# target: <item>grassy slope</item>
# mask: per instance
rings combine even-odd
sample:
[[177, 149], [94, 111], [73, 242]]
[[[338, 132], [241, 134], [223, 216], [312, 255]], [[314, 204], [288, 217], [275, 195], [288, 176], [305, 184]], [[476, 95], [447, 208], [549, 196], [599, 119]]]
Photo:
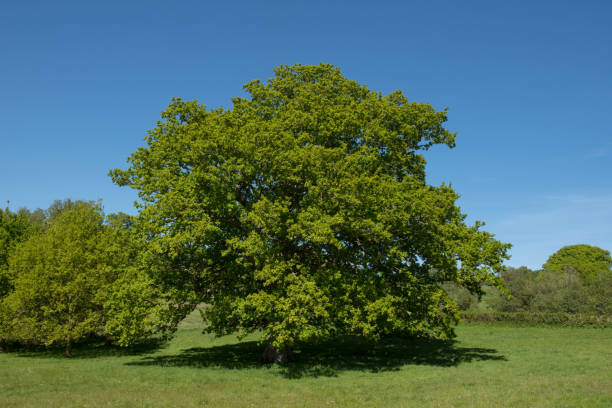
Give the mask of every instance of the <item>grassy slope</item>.
[[11, 352], [0, 356], [0, 407], [27, 406], [64, 407], [129, 407], [264, 406], [268, 407], [303, 406], [402, 406], [482, 407], [501, 406], [534, 406], [575, 407], [612, 406], [612, 329], [514, 327], [471, 324], [459, 326], [457, 343], [452, 344], [434, 341], [404, 342], [392, 339], [375, 347], [348, 341], [339, 345], [311, 347], [302, 351], [298, 362], [286, 367], [258, 365], [261, 350], [252, 342], [237, 343], [233, 337], [215, 339], [201, 334], [199, 324], [192, 315], [183, 325], [176, 338], [165, 347], [131, 354], [97, 345], [75, 349], [75, 358], [61, 358], [61, 351], [30, 353]]

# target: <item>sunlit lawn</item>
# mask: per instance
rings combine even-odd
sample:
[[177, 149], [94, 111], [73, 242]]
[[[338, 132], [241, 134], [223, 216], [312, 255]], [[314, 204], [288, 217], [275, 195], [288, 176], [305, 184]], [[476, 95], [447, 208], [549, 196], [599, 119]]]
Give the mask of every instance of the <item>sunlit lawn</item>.
[[365, 406], [388, 407], [396, 406], [487, 407], [497, 406], [612, 407], [612, 329], [515, 327], [471, 324], [458, 326], [456, 342], [388, 340], [374, 346], [353, 339], [304, 348], [298, 353], [296, 362], [286, 366], [262, 366], [259, 362], [262, 350], [249, 338], [241, 343], [232, 337], [218, 339], [202, 334], [196, 316], [190, 316], [170, 343], [162, 347], [130, 352], [104, 347], [101, 342], [77, 347], [71, 359], [63, 358], [61, 351], [13, 352], [0, 354], [0, 407], [140, 407], [257, 406], [274, 407], [297, 406]]

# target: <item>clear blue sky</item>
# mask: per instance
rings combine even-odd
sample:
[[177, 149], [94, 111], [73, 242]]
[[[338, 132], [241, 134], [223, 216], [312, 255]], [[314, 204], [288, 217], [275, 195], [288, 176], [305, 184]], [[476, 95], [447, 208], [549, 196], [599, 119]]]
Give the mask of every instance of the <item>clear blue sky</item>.
[[462, 196], [459, 203], [472, 221], [480, 218], [499, 239], [514, 244], [509, 265], [539, 268], [549, 255], [566, 244], [584, 243], [612, 249], [612, 2], [604, 1], [485, 1], [387, 2], [267, 1], [261, 2], [165, 1], [35, 2], [27, 1], [0, 2], [0, 201], [11, 200], [11, 207], [47, 208], [55, 198], [102, 199], [107, 212], [135, 212], [132, 205], [136, 196], [131, 190], [114, 186], [106, 174], [111, 167], [122, 167], [173, 96], [196, 99], [210, 107], [230, 106], [230, 97], [242, 94], [241, 85], [252, 79], [269, 79], [275, 66], [299, 62], [305, 64], [332, 63], [340, 67], [345, 75], [384, 93], [401, 88], [410, 99], [450, 109], [448, 127], [458, 133], [456, 149], [437, 147], [427, 154], [430, 183], [450, 182]]

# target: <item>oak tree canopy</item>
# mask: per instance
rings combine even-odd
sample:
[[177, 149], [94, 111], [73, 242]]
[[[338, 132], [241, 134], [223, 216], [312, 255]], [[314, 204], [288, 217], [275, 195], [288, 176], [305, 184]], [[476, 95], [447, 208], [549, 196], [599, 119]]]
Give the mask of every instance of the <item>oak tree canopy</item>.
[[376, 337], [392, 333], [449, 337], [458, 311], [440, 285], [451, 280], [478, 294], [482, 283], [500, 285], [498, 276], [510, 245], [499, 242], [481, 228], [482, 222], [469, 226], [456, 203], [458, 195], [449, 185], [431, 186], [426, 183], [424, 151], [437, 144], [455, 147], [455, 134], [446, 129], [447, 111], [437, 111], [429, 104], [410, 102], [399, 90], [383, 95], [345, 77], [332, 65], [297, 65], [275, 68], [275, 76], [266, 83], [255, 80], [243, 86], [249, 97], [234, 97], [232, 109], [208, 109], [194, 101], [173, 100], [141, 147], [129, 156], [127, 169], [113, 169], [110, 174], [116, 184], [133, 187], [139, 194], [139, 219], [148, 243], [148, 261], [157, 281], [176, 291], [194, 295], [197, 303], [205, 304], [203, 315], [210, 331], [218, 334], [262, 332], [262, 338], [278, 350], [297, 342], [348, 334]]

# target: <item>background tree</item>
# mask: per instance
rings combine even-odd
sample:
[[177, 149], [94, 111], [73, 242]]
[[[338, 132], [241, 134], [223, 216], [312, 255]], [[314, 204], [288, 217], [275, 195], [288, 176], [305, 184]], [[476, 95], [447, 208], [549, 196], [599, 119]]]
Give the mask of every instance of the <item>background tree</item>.
[[467, 289], [460, 285], [454, 282], [443, 282], [442, 287], [449, 297], [454, 301], [457, 306], [459, 311], [464, 311], [469, 310], [475, 307], [480, 301], [477, 295], [473, 294]]
[[14, 290], [5, 300], [5, 306], [11, 311], [13, 335], [19, 340], [50, 345], [58, 343], [65, 345], [67, 357], [71, 355], [71, 347], [74, 342], [102, 331], [104, 326], [103, 303], [110, 284], [113, 280], [115, 272], [110, 266], [114, 261], [108, 251], [110, 237], [103, 223], [104, 217], [99, 206], [93, 203], [78, 202], [69, 204], [58, 213], [41, 234], [34, 235], [16, 248], [9, 261], [9, 275], [13, 278]]
[[508, 247], [480, 228], [481, 222], [469, 227], [455, 202], [458, 196], [448, 185], [430, 186], [425, 181], [425, 159], [419, 152], [439, 143], [453, 148], [456, 136], [443, 127], [447, 112], [434, 110], [430, 105], [411, 102], [398, 90], [384, 96], [344, 77], [331, 65], [307, 66], [281, 66], [267, 85], [257, 80], [244, 85], [251, 98], [233, 98], [233, 110], [208, 110], [195, 102], [173, 101], [145, 140], [147, 145], [129, 156], [129, 169], [111, 171], [114, 182], [137, 189], [141, 202], [139, 217], [148, 239], [148, 262], [157, 282], [208, 304], [204, 314], [209, 330], [220, 335], [237, 331], [243, 335], [260, 329], [273, 352], [266, 354], [273, 360], [283, 360], [288, 354], [281, 352], [297, 342], [341, 334], [358, 334], [374, 338], [391, 333], [449, 336], [457, 316], [456, 307], [441, 287], [443, 281], [453, 281], [478, 294], [484, 281], [496, 285]]
[[0, 352], [4, 351], [5, 343], [11, 331], [10, 324], [11, 322], [10, 315], [2, 301], [14, 290], [13, 280], [8, 273], [8, 261], [11, 254], [17, 245], [25, 240], [30, 236], [40, 231], [44, 221], [44, 216], [40, 210], [31, 212], [26, 209], [21, 209], [16, 212], [10, 211], [8, 207], [4, 210], [0, 209]]
[[566, 268], [563, 272], [559, 273], [546, 270], [541, 270], [536, 280], [536, 290], [531, 305], [531, 311], [536, 312], [557, 312], [574, 314], [579, 313], [584, 313], [588, 311], [586, 293], [580, 276], [577, 271], [571, 268]]
[[601, 316], [612, 316], [612, 274], [599, 274], [594, 279], [586, 288], [586, 304], [589, 308], [588, 313]]
[[107, 340], [125, 346], [146, 340], [151, 336], [171, 333], [178, 325], [176, 307], [170, 300], [177, 298], [161, 291], [148, 276], [141, 263], [141, 257], [144, 241], [137, 231], [134, 217], [122, 213], [112, 214], [105, 218], [99, 203], [68, 200], [56, 200], [46, 211], [38, 210], [32, 213], [24, 209], [16, 213], [4, 211], [0, 231], [0, 237], [4, 237], [2, 249], [11, 249], [4, 252], [2, 275], [6, 284], [0, 304], [0, 339], [51, 345], [56, 343], [65, 344], [69, 356], [72, 343], [93, 334], [106, 336]]
[[595, 246], [581, 244], [577, 245], [565, 246], [549, 257], [548, 261], [543, 265], [543, 269], [550, 272], [563, 273], [571, 269], [576, 271], [584, 284], [588, 284], [594, 281], [596, 277], [602, 274], [607, 275], [612, 274], [612, 258], [609, 251], [600, 248]]
[[17, 244], [25, 240], [31, 235], [39, 231], [44, 222], [44, 216], [41, 211], [30, 212], [26, 209], [21, 209], [16, 212], [11, 212], [8, 207], [4, 210], [0, 209], [0, 298], [6, 295], [10, 289], [10, 285], [6, 271], [8, 268], [8, 261], [10, 254]]
[[[490, 286], [484, 286], [485, 295], [479, 300], [456, 284], [449, 283], [445, 285], [450, 296], [455, 299], [461, 310], [468, 310], [475, 313], [482, 312], [516, 312], [582, 315], [601, 319], [612, 315], [612, 273], [605, 268], [606, 262], [599, 266], [599, 271], [594, 273], [593, 262], [586, 261], [581, 264], [579, 256], [572, 257], [565, 255], [568, 261], [557, 263], [558, 268], [546, 269], [535, 271], [531, 270], [524, 266], [519, 268], [508, 267], [501, 274], [504, 285], [511, 297], [502, 296], [496, 289]], [[593, 273], [593, 278], [584, 283], [584, 277], [580, 273], [578, 267], [586, 268], [587, 273]], [[601, 255], [604, 260], [607, 256], [607, 251], [596, 248], [596, 253]], [[556, 262], [564, 257], [554, 257], [561, 252], [562, 256], [564, 251], [560, 251], [549, 258]]]
[[524, 266], [517, 268], [509, 267], [504, 270], [501, 275], [505, 286], [511, 296], [509, 299], [503, 296], [497, 296], [495, 302], [491, 302], [491, 306], [499, 311], [510, 312], [529, 311], [532, 306], [539, 289], [538, 282], [538, 271], [534, 271]]

